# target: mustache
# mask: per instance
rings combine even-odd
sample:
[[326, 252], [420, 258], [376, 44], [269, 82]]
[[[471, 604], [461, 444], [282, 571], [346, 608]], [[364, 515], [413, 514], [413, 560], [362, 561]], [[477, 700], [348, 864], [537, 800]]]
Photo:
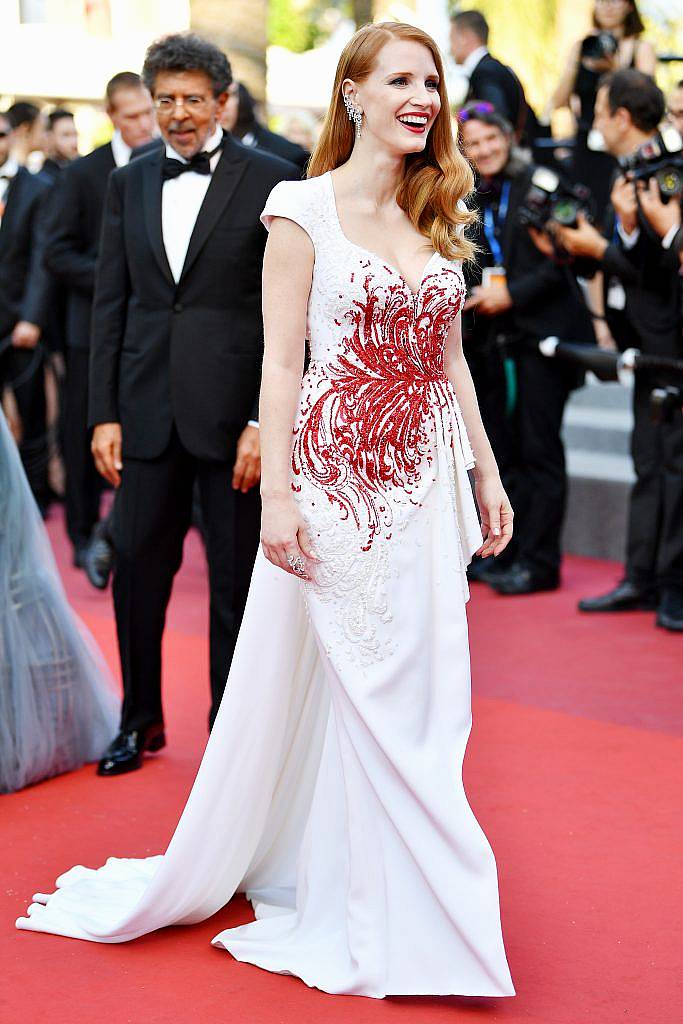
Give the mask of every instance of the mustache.
[[195, 127], [192, 122], [188, 120], [178, 121], [180, 120], [173, 120], [169, 125], [169, 131], [184, 131], [191, 130]]

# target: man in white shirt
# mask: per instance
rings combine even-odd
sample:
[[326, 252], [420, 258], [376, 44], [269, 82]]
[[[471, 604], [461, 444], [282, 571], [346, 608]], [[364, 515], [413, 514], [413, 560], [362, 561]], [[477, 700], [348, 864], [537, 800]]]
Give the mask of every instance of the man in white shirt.
[[66, 368], [64, 430], [64, 456], [66, 472], [66, 512], [67, 528], [74, 551], [74, 565], [85, 569], [91, 582], [100, 588], [106, 587], [111, 567], [112, 553], [106, 538], [106, 525], [99, 526], [102, 482], [94, 467], [90, 450], [90, 433], [87, 426], [88, 370], [93, 297], [103, 209], [108, 179], [113, 169], [127, 165], [133, 151], [151, 142], [156, 126], [151, 96], [136, 73], [120, 72], [106, 86], [106, 108], [114, 128], [112, 140], [64, 168], [50, 198], [47, 222], [46, 263], [58, 286], [66, 290]]
[[491, 104], [495, 111], [505, 117], [512, 127], [517, 141], [530, 141], [525, 136], [532, 132], [534, 119], [526, 100], [522, 85], [513, 71], [490, 54], [488, 48], [489, 27], [485, 17], [478, 10], [467, 10], [456, 13], [451, 19], [451, 52], [459, 70], [468, 80], [467, 101], [478, 100]]
[[271, 190], [279, 180], [300, 178], [300, 169], [270, 154], [242, 146], [218, 127], [232, 76], [227, 58], [212, 43], [184, 33], [156, 41], [148, 50], [142, 75], [151, 92], [165, 146], [115, 171], [110, 177], [93, 314], [89, 420], [94, 429], [93, 451], [98, 469], [117, 489], [113, 533], [116, 554], [113, 589], [124, 690], [121, 730], [100, 761], [99, 774], [118, 775], [141, 767], [144, 752], [159, 750], [165, 743], [161, 689], [161, 648], [166, 609], [191, 519], [193, 488], [197, 482], [205, 531], [211, 599], [210, 631], [211, 723], [216, 715], [225, 684], [246, 599], [260, 530], [258, 399], [262, 353], [261, 268], [266, 235], [259, 218]]
[[41, 176], [32, 174], [11, 155], [14, 133], [8, 116], [0, 113], [0, 393], [5, 383], [12, 386], [20, 417], [22, 434], [21, 454], [29, 482], [38, 503], [45, 508], [48, 500], [46, 419], [43, 361], [40, 349], [36, 350], [44, 327], [45, 310], [43, 301], [45, 274], [42, 266], [43, 238], [40, 215], [49, 186]]
[[[659, 423], [651, 417], [651, 390], [670, 383], [653, 372], [637, 374], [634, 389], [634, 427], [631, 444], [636, 480], [631, 493], [624, 578], [610, 592], [580, 601], [579, 608], [585, 612], [604, 612], [656, 608], [656, 624], [671, 632], [683, 633], [683, 414], [676, 408]], [[679, 230], [674, 219], [660, 234], [652, 230], [647, 212], [655, 204], [650, 187], [629, 172], [618, 177], [611, 192], [611, 221], [602, 234], [583, 217], [576, 229], [562, 228], [558, 233], [563, 247], [572, 255], [595, 258], [604, 276], [607, 322], [621, 349], [635, 348], [647, 355], [682, 358], [679, 264], [674, 244]], [[626, 163], [644, 164], [647, 150], [658, 147], [658, 128], [665, 114], [664, 96], [652, 78], [630, 67], [606, 76], [597, 92], [594, 127], [600, 131], [611, 154]], [[673, 196], [669, 202], [680, 207], [680, 197]]]

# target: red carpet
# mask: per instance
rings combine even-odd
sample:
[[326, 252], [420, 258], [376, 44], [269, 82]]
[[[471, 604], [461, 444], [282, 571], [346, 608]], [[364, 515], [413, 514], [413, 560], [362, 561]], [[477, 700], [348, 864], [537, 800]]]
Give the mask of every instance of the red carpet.
[[[134, 775], [108, 781], [96, 778], [91, 767], [0, 799], [1, 833], [0, 1021], [4, 1024], [283, 1024], [490, 1022], [554, 1024], [676, 1024], [682, 1007], [680, 952], [683, 947], [680, 790], [683, 719], [683, 639], [655, 630], [651, 613], [606, 617], [579, 616], [574, 610], [576, 598], [611, 584], [619, 567], [580, 559], [568, 560], [562, 592], [508, 600], [476, 585], [470, 607], [474, 669], [475, 723], [466, 764], [466, 780], [471, 802], [494, 847], [499, 865], [505, 937], [518, 997], [506, 1000], [400, 998], [382, 1001], [324, 995], [291, 978], [274, 976], [237, 962], [209, 945], [211, 937], [227, 925], [248, 919], [249, 909], [241, 898], [203, 925], [157, 933], [125, 946], [102, 946], [13, 930], [33, 891], [49, 890], [56, 875], [78, 861], [95, 867], [111, 854], [139, 856], [163, 851], [179, 814], [203, 748], [208, 701], [206, 589], [200, 545], [192, 535], [170, 609], [165, 651], [165, 685], [169, 747]], [[59, 518], [49, 525], [72, 603], [96, 636], [112, 666], [117, 666], [110, 594], [98, 594], [69, 566]]]

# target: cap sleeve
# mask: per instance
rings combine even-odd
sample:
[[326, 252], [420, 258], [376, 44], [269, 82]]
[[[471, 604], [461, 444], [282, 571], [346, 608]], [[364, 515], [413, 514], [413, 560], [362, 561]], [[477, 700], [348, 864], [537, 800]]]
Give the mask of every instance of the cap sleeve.
[[268, 231], [275, 217], [283, 217], [293, 221], [305, 230], [313, 240], [314, 236], [313, 221], [310, 210], [309, 191], [310, 181], [281, 181], [271, 191], [260, 218]]

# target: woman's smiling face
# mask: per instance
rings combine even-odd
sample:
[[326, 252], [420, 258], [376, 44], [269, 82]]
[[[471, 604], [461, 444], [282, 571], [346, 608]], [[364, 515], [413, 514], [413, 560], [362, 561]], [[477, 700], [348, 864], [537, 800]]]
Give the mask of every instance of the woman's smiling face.
[[401, 155], [420, 152], [425, 148], [429, 132], [441, 108], [441, 98], [439, 92], [439, 76], [432, 54], [428, 48], [414, 41], [396, 39], [386, 43], [378, 53], [375, 65], [367, 78], [357, 85], [348, 79], [343, 83], [343, 90], [363, 112], [362, 133], [391, 151]]

